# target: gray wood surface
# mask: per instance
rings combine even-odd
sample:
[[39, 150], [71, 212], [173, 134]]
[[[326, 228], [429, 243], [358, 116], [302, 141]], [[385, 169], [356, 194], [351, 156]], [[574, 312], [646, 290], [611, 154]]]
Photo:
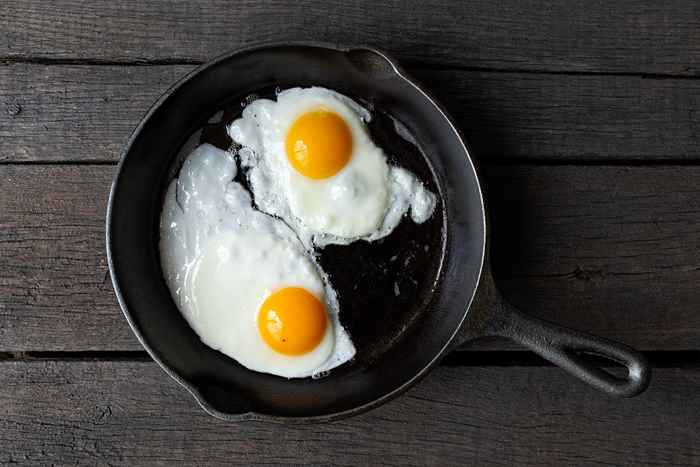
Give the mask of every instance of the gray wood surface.
[[[549, 160], [554, 161], [697, 160], [700, 155], [700, 134], [697, 130], [700, 120], [700, 80], [674, 80], [633, 76], [591, 76], [447, 70], [423, 70], [411, 68], [417, 78], [445, 104], [463, 130], [477, 158], [483, 161], [516, 161]], [[42, 161], [116, 161], [127, 138], [142, 116], [160, 94], [195, 66], [190, 65], [162, 66], [119, 66], [14, 64], [0, 66], [0, 133], [0, 162]]]
[[[700, 140], [700, 4], [692, 0], [620, 0], [419, 2], [202, 0], [142, 1], [15, 0], [0, 2], [0, 445], [0, 465], [379, 465], [700, 466], [700, 289]], [[331, 424], [292, 426], [255, 422], [228, 425], [203, 413], [189, 395], [150, 361], [130, 332], [113, 296], [104, 257], [104, 218], [107, 193], [123, 143], [154, 100], [187, 71], [222, 52], [259, 41], [305, 40], [376, 45], [395, 55], [454, 115], [479, 160], [493, 223], [493, 271], [504, 294], [517, 305], [538, 316], [629, 343], [646, 351], [656, 366], [650, 391], [633, 400], [611, 400], [507, 343], [483, 340], [464, 347], [480, 352], [455, 352], [410, 392], [368, 414]]]
[[[697, 219], [700, 212], [700, 166], [639, 167], [597, 166], [503, 166], [490, 167], [483, 172], [493, 220], [492, 254], [496, 278], [507, 297], [527, 311], [556, 322], [616, 338], [648, 350], [686, 350], [700, 347], [700, 314], [696, 313], [700, 297], [700, 238]], [[108, 275], [104, 250], [104, 215], [109, 185], [115, 170], [114, 166], [0, 165], [0, 257], [3, 273], [0, 277], [1, 350], [67, 351], [88, 350], [136, 350], [140, 348], [120, 314]]]
[[700, 445], [696, 428], [700, 376], [698, 369], [658, 369], [650, 391], [635, 400], [613, 400], [563, 375], [559, 369], [549, 367], [509, 368], [440, 367], [405, 395], [367, 414], [332, 424], [289, 426], [259, 422], [228, 424], [205, 415], [189, 395], [151, 362], [33, 361], [0, 363], [0, 432], [2, 439], [0, 463], [28, 465], [171, 465], [175, 464], [258, 465], [417, 465], [660, 466], [700, 466]]
[[692, 0], [661, 2], [626, 0], [602, 3], [596, 0], [530, 1], [509, 0], [500, 2], [481, 0], [448, 3], [434, 0], [408, 3], [398, 0], [380, 2], [331, 0], [324, 1], [248, 0], [233, 3], [226, 0], [195, 1], [181, 0], [166, 2], [136, 0], [83, 2], [76, 0], [44, 1], [5, 1], [0, 6], [0, 59], [61, 60], [85, 59], [128, 62], [205, 60], [233, 48], [261, 41], [318, 40], [379, 45], [406, 61], [441, 65], [576, 72], [657, 73], [682, 76], [697, 75], [700, 70], [700, 21], [697, 3]]

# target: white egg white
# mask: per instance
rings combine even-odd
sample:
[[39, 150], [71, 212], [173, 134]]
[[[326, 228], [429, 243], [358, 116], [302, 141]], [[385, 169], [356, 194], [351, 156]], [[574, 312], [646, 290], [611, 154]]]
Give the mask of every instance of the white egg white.
[[[181, 313], [205, 344], [231, 357], [249, 369], [290, 378], [314, 376], [334, 368], [351, 359], [356, 352], [347, 333], [339, 322], [337, 296], [320, 267], [305, 249], [294, 232], [284, 222], [252, 209], [250, 195], [242, 186], [234, 181], [236, 166], [233, 155], [205, 143], [196, 148], [184, 163], [179, 175], [168, 188], [161, 217], [160, 254], [166, 282]], [[303, 287], [325, 303], [330, 319], [325, 336], [315, 350], [300, 356], [288, 356], [276, 352], [264, 342], [257, 328], [257, 316], [260, 305], [274, 290], [289, 286]]]
[[[375, 145], [367, 131], [366, 123], [371, 117], [368, 111], [348, 97], [324, 88], [312, 87], [287, 89], [278, 94], [277, 100], [259, 99], [247, 105], [241, 116], [229, 126], [229, 136], [243, 148], [238, 151], [242, 162], [246, 168], [256, 205], [260, 209], [285, 220], [308, 248], [330, 244], [347, 244], [360, 239], [371, 241], [388, 236], [410, 209], [414, 222], [421, 223], [431, 216], [436, 204], [436, 197], [412, 174], [404, 169], [390, 166], [382, 149]], [[304, 113], [320, 106], [327, 108], [341, 117], [348, 124], [353, 138], [353, 151], [349, 163], [335, 175], [326, 179], [318, 180], [307, 178], [293, 168], [286, 157], [285, 138], [288, 130], [297, 118]]]

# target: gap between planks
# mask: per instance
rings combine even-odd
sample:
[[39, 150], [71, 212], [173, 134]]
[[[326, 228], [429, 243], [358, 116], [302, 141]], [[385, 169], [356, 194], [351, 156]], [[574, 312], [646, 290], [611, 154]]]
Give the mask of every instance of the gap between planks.
[[[514, 74], [529, 74], [575, 76], [639, 77], [650, 79], [692, 80], [700, 79], [700, 75], [692, 75], [669, 73], [631, 72], [568, 70], [554, 70], [533, 68], [511, 67], [490, 67], [420, 62], [416, 62], [408, 60], [401, 60], [399, 65], [404, 68], [419, 71], [457, 71]], [[209, 62], [203, 60], [169, 59], [119, 60], [107, 60], [96, 58], [59, 58], [37, 57], [0, 57], [0, 66], [20, 64], [29, 64], [50, 66], [54, 65], [59, 66], [112, 66], [135, 67], [162, 66], [199, 66]], [[216, 55], [210, 61], [217, 60]]]
[[[553, 367], [553, 364], [529, 351], [498, 351], [456, 350], [444, 358], [439, 365], [453, 367]], [[146, 351], [24, 351], [16, 352], [0, 352], [0, 362], [9, 361], [29, 362], [34, 361], [101, 361], [114, 362], [123, 361], [148, 362], [153, 361]], [[653, 368], [700, 368], [700, 350], [684, 350], [680, 351], [652, 351], [642, 352]], [[607, 361], [602, 359], [598, 362], [603, 366], [610, 366]]]
[[[673, 167], [700, 166], [700, 159], [659, 159], [637, 160], [639, 159], [602, 161], [598, 159], [572, 159], [556, 160], [541, 158], [515, 159], [503, 158], [492, 160], [483, 160], [472, 158], [477, 167], [529, 167], [533, 166], [556, 167], [565, 167], [569, 166], [576, 167]], [[119, 164], [119, 160], [114, 161], [108, 160], [60, 160], [24, 161], [0, 160], [0, 166], [111, 166], [115, 167]]]

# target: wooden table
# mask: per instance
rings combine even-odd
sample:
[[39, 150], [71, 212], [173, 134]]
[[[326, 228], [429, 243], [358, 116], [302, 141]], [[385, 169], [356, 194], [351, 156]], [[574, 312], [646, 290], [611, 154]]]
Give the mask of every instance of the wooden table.
[[[700, 6], [692, 0], [540, 1], [401, 2], [323, 1], [154, 1], [7, 0], [0, 3], [0, 382], [0, 464], [170, 465], [201, 464], [576, 465], [700, 465], [700, 51]], [[613, 401], [530, 354], [502, 341], [477, 342], [460, 349], [409, 393], [366, 415], [331, 424], [289, 427], [259, 422], [228, 424], [209, 417], [147, 357], [128, 328], [111, 289], [104, 250], [105, 203], [121, 147], [147, 108], [170, 84], [202, 62], [230, 49], [262, 41], [304, 39], [371, 44], [388, 50], [443, 101], [471, 142], [485, 180], [493, 223], [493, 269], [501, 289], [517, 305], [541, 317], [625, 342], [646, 352], [656, 368], [650, 390], [637, 399]]]

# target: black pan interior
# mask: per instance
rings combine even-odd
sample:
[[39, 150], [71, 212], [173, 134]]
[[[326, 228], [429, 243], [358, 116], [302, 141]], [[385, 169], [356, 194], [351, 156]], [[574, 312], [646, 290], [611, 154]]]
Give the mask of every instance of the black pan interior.
[[[374, 52], [362, 50], [348, 52], [312, 46], [270, 47], [230, 56], [198, 72], [157, 105], [131, 142], [113, 190], [109, 231], [115, 282], [126, 312], [138, 334], [162, 364], [183, 381], [219, 416], [251, 411], [275, 416], [311, 416], [341, 413], [372, 404], [406, 384], [423, 371], [444, 348], [464, 317], [479, 275], [483, 253], [483, 213], [478, 185], [466, 151], [441, 112]], [[372, 110], [371, 135], [387, 154], [391, 163], [413, 171], [441, 199], [431, 219], [420, 226], [406, 218], [390, 236], [372, 243], [361, 241], [345, 246], [328, 246], [319, 251], [319, 260], [339, 295], [342, 322], [358, 350], [355, 359], [320, 379], [290, 380], [249, 371], [202, 343], [179, 314], [164, 283], [158, 257], [158, 222], [163, 192], [193, 145], [205, 141], [226, 149], [232, 146], [224, 127], [241, 113], [242, 103], [252, 95], [271, 97], [275, 89], [311, 85], [325, 86], [352, 97]], [[405, 129], [397, 134], [396, 121]], [[406, 132], [414, 142], [406, 141]]]

